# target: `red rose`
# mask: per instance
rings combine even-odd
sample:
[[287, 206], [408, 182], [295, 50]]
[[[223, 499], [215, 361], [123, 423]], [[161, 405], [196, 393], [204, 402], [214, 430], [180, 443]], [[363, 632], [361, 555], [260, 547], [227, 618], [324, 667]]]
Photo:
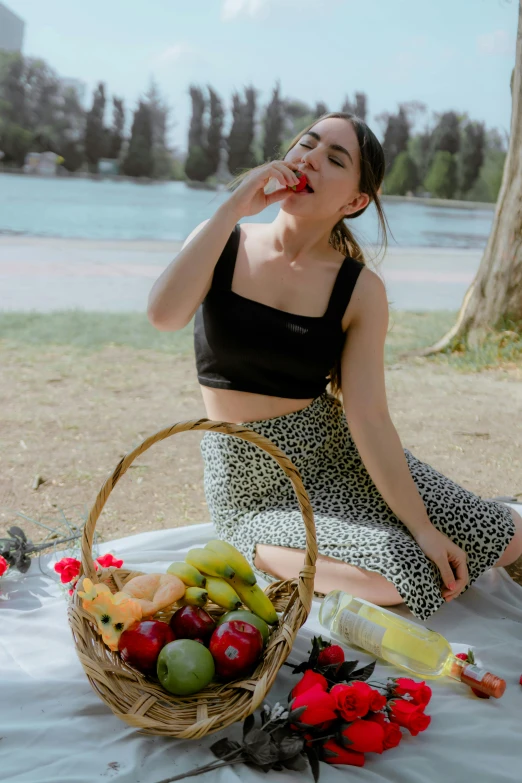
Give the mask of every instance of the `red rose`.
[[335, 702], [336, 708], [344, 719], [349, 722], [366, 715], [369, 711], [372, 698], [373, 689], [364, 682], [356, 681], [348, 685], [340, 684], [334, 685], [330, 692]]
[[81, 564], [79, 560], [69, 557], [64, 557], [54, 565], [54, 569], [60, 576], [62, 583], [67, 583], [78, 577]]
[[422, 706], [411, 703], [404, 700], [390, 701], [391, 709], [391, 713], [390, 720], [408, 729], [413, 736], [425, 730], [431, 722], [431, 717], [424, 714], [422, 710]]
[[9, 564], [3, 556], [0, 556], [0, 576], [3, 576], [9, 568]]
[[370, 713], [366, 716], [365, 721], [374, 722], [382, 726], [384, 733], [384, 739], [383, 748], [386, 750], [398, 746], [402, 739], [402, 733], [398, 724], [388, 721], [383, 713]]
[[121, 568], [124, 561], [121, 559], [116, 559], [113, 555], [109, 553], [95, 559], [102, 567], [107, 568], [113, 566], [117, 568]]
[[301, 707], [306, 706], [306, 708], [299, 718], [299, 722], [308, 726], [319, 726], [323, 727], [322, 723], [327, 725], [331, 721], [337, 718], [334, 700], [330, 694], [324, 691], [320, 684], [316, 684], [311, 688], [302, 693], [293, 700], [290, 706], [291, 712]]
[[348, 747], [350, 750], [364, 753], [369, 752], [382, 753], [384, 749], [384, 742], [385, 732], [383, 727], [376, 722], [357, 719], [355, 722], [342, 726], [339, 739], [343, 747]]
[[377, 690], [373, 689], [372, 691], [370, 705], [370, 710], [374, 712], [380, 712], [386, 705], [387, 701], [386, 697]]
[[406, 694], [411, 695], [413, 699], [413, 703], [417, 705], [427, 706], [430, 701], [432, 694], [431, 688], [424, 683], [426, 682], [418, 682], [412, 679], [406, 678], [397, 678], [394, 691], [395, 695], [402, 696]]
[[323, 746], [323, 760], [327, 763], [337, 765], [349, 765], [363, 767], [365, 763], [365, 757], [363, 753], [350, 750], [339, 745], [333, 739], [329, 739]]
[[320, 685], [323, 691], [328, 691], [328, 682], [324, 676], [308, 668], [303, 676], [291, 691], [291, 698], [295, 698], [316, 685]]

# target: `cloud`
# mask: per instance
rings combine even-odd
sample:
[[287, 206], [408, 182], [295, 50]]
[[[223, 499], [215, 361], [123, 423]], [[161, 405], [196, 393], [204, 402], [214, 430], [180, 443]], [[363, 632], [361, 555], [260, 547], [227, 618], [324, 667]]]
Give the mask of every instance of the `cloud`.
[[[231, 21], [237, 18], [244, 17], [252, 19], [267, 16], [274, 10], [280, 12], [281, 6], [301, 8], [306, 5], [317, 7], [318, 0], [226, 0], [222, 0], [221, 20], [226, 22]], [[342, 0], [319, 0], [323, 12], [326, 5], [338, 5]]]
[[181, 42], [168, 47], [158, 54], [154, 59], [154, 64], [158, 66], [168, 65], [182, 61], [185, 62], [190, 61], [194, 62], [200, 60], [201, 54], [198, 49], [189, 44], [184, 42]]
[[499, 29], [495, 31], [478, 36], [477, 41], [477, 46], [479, 53], [487, 56], [496, 55], [514, 55], [514, 45], [511, 37], [505, 29]]
[[271, 0], [223, 0], [221, 15], [222, 21], [230, 21], [240, 16], [255, 17], [259, 15], [262, 11], [267, 10], [267, 6], [271, 3]]

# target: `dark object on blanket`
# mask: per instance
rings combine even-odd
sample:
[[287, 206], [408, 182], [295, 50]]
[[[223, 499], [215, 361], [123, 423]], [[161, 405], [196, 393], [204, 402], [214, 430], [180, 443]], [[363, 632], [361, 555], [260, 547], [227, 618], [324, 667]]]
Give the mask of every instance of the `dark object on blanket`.
[[17, 526], [12, 526], [7, 530], [9, 537], [5, 538], [0, 538], [0, 555], [5, 558], [10, 567], [18, 569], [21, 573], [25, 573], [29, 570], [31, 563], [31, 554], [39, 553], [51, 547], [75, 540], [82, 535], [81, 530], [78, 534], [62, 539], [55, 539], [49, 542], [36, 545], [30, 540], [26, 536], [23, 530]]

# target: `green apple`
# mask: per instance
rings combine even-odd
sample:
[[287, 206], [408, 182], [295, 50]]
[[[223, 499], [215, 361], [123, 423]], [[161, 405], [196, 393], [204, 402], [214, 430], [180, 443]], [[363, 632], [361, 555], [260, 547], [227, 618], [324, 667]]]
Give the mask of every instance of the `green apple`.
[[240, 610], [234, 610], [227, 613], [222, 616], [217, 623], [218, 626], [225, 622], [233, 620], [237, 620], [249, 623], [259, 630], [263, 639], [263, 645], [265, 645], [269, 636], [269, 628], [266, 622], [261, 618], [250, 611], [238, 609]]
[[179, 639], [169, 643], [163, 647], [158, 657], [157, 666], [157, 676], [164, 688], [171, 693], [182, 696], [189, 695], [197, 692], [209, 684], [215, 674], [215, 667], [213, 658], [209, 650], [202, 643], [189, 639]]

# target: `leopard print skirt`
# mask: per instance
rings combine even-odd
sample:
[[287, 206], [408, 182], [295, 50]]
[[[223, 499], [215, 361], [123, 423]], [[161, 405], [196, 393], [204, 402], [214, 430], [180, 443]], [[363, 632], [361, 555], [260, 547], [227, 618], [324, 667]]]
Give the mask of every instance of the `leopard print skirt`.
[[[313, 508], [319, 553], [380, 574], [394, 584], [409, 609], [421, 620], [428, 619], [444, 602], [441, 594], [442, 582], [439, 570], [420, 548], [404, 525], [385, 502], [365, 467], [351, 435], [341, 403], [326, 391], [301, 410], [273, 418], [244, 423], [276, 444], [297, 467]], [[253, 562], [257, 543], [302, 549], [306, 546], [304, 525], [292, 484], [274, 459], [253, 444], [223, 433], [205, 432], [200, 444], [204, 465], [204, 489], [211, 517], [219, 536], [238, 548], [261, 576], [272, 582], [275, 576], [256, 569]], [[469, 586], [499, 559], [516, 532], [509, 507], [498, 501], [482, 499], [403, 449], [412, 476], [432, 523], [468, 554]]]

